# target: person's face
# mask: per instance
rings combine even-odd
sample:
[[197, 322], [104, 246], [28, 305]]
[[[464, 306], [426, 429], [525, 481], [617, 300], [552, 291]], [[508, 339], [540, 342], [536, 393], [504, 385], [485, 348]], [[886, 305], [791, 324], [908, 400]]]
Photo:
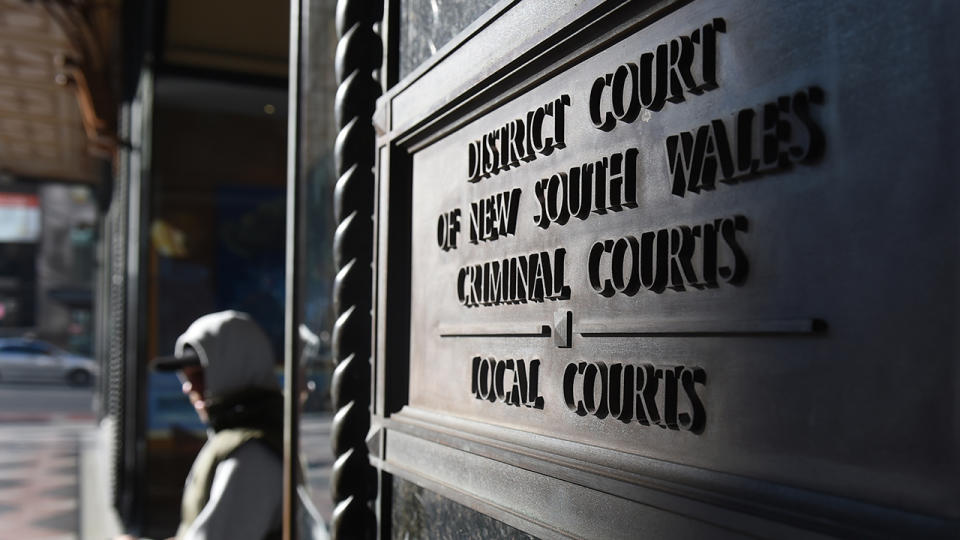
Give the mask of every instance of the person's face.
[[194, 407], [201, 420], [207, 421], [207, 414], [205, 408], [205, 382], [204, 369], [200, 366], [190, 366], [182, 369], [179, 373], [182, 384], [182, 392], [187, 396]]

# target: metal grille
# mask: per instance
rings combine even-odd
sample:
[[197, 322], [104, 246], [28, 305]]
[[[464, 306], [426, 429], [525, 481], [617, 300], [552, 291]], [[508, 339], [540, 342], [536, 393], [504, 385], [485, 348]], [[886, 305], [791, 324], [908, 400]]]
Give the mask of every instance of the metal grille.
[[110, 470], [110, 484], [114, 507], [122, 511], [123, 483], [124, 476], [123, 449], [125, 418], [124, 402], [125, 398], [125, 373], [124, 356], [125, 350], [126, 292], [127, 228], [127, 215], [129, 203], [128, 182], [129, 171], [128, 162], [128, 152], [123, 151], [119, 161], [119, 168], [107, 217], [107, 239], [109, 260], [107, 269], [108, 311], [105, 320], [107, 324], [106, 347], [107, 357], [106, 376], [105, 409], [108, 420], [105, 427], [110, 431], [106, 435], [109, 442]]

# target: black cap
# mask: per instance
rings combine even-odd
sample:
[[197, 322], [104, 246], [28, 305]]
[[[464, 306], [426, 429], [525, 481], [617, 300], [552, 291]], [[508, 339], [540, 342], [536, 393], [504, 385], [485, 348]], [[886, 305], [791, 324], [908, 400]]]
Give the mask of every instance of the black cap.
[[153, 368], [158, 371], [176, 371], [191, 366], [201, 366], [200, 358], [197, 353], [193, 348], [187, 347], [180, 356], [175, 355], [158, 357], [153, 360]]

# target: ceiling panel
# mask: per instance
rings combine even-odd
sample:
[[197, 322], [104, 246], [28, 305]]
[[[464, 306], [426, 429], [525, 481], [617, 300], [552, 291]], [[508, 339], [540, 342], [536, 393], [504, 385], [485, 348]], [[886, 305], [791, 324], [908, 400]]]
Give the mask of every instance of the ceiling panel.
[[69, 39], [39, 2], [29, 3], [18, 0], [0, 0], [0, 171], [18, 176], [74, 181], [97, 181], [96, 161], [90, 155], [75, 92], [71, 87], [57, 84], [56, 79], [59, 72], [58, 58], [80, 58]]
[[265, 2], [258, 0], [168, 0], [162, 54], [163, 62], [172, 65], [226, 72], [286, 78], [288, 67], [289, 2]]

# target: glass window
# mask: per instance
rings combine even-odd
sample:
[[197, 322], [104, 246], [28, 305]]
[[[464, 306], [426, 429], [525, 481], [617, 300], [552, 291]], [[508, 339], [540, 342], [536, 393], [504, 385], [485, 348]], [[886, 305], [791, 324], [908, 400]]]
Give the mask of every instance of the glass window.
[[402, 0], [400, 14], [399, 77], [403, 78], [432, 56], [462, 30], [488, 10], [498, 0]]
[[331, 403], [330, 384], [333, 367], [330, 345], [331, 331], [334, 320], [331, 288], [336, 273], [332, 258], [334, 229], [333, 199], [336, 176], [334, 168], [333, 148], [337, 132], [333, 116], [335, 95], [337, 88], [334, 72], [334, 54], [337, 44], [335, 21], [335, 1], [303, 3], [308, 12], [300, 14], [303, 19], [301, 57], [302, 72], [299, 104], [302, 141], [299, 148], [299, 162], [301, 199], [304, 203], [300, 211], [301, 249], [300, 265], [295, 271], [301, 293], [297, 304], [299, 328], [301, 381], [306, 391], [301, 394], [300, 439], [300, 458], [304, 465], [310, 498], [319, 515], [329, 524], [333, 509], [329, 486], [330, 470], [333, 460], [330, 444]]

